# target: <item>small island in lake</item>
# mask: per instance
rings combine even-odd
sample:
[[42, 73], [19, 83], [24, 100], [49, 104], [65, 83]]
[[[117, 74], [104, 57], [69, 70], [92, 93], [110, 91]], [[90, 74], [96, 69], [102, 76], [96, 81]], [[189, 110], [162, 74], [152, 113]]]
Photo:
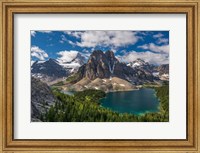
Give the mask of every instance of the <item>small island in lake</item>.
[[[169, 46], [168, 41], [169, 31], [47, 31], [32, 31], [31, 42], [32, 45], [31, 50], [31, 119], [32, 122], [169, 122]], [[38, 39], [44, 39], [44, 42], [39, 42]], [[47, 49], [42, 49], [38, 45], [45, 47]], [[52, 42], [44, 38], [51, 38]], [[60, 43], [56, 42], [60, 37]], [[122, 35], [124, 39], [121, 39]]]

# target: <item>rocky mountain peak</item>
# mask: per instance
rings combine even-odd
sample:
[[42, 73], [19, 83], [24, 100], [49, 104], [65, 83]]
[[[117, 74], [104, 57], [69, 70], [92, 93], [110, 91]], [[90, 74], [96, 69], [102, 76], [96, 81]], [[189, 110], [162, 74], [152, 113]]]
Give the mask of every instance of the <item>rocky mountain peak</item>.
[[159, 73], [159, 75], [168, 74], [169, 74], [169, 64], [164, 64], [160, 65], [157, 69]]
[[[106, 51], [105, 54], [103, 51], [99, 50], [95, 50], [90, 56], [88, 62], [79, 68], [78, 73], [74, 74], [74, 78], [73, 83], [77, 83], [79, 81], [83, 79], [93, 81], [97, 79], [106, 79], [111, 80], [114, 78], [119, 78], [127, 81], [134, 85], [140, 85], [146, 83], [157, 81], [159, 80], [159, 77], [154, 75], [155, 72], [157, 72], [157, 66], [150, 64], [139, 58], [134, 61], [130, 62], [129, 64], [121, 62], [115, 57], [114, 52], [110, 51]], [[161, 70], [165, 67], [160, 67]]]
[[138, 67], [142, 67], [150, 65], [148, 64], [150, 63], [146, 62], [143, 60], [139, 58], [137, 58], [137, 59], [127, 64], [129, 66], [134, 67], [132, 68]]
[[[117, 77], [130, 81], [134, 80], [135, 81], [136, 76], [134, 75], [137, 75], [135, 71], [135, 70], [123, 63], [120, 63], [116, 57], [115, 56], [113, 51], [106, 51], [104, 54], [104, 52], [100, 50], [95, 50], [91, 55], [88, 61], [84, 67], [84, 74], [81, 76], [88, 78], [89, 80], [93, 80], [97, 78], [104, 79], [104, 78], [111, 79], [113, 78], [111, 77]], [[139, 73], [143, 73], [145, 72], [141, 72]], [[145, 75], [144, 76], [145, 78]]]
[[32, 76], [37, 77], [35, 78], [39, 78], [43, 81], [46, 82], [50, 82], [56, 80], [56, 79], [66, 77], [68, 75], [68, 71], [65, 69], [60, 65], [58, 63], [55, 59], [50, 58], [49, 60], [45, 61], [36, 61], [31, 67], [31, 72]]
[[109, 50], [105, 52], [105, 55], [108, 57], [114, 57], [114, 52], [110, 50]]
[[57, 60], [56, 60], [52, 58], [48, 58], [50, 59], [45, 62], [47, 62], [58, 63]]

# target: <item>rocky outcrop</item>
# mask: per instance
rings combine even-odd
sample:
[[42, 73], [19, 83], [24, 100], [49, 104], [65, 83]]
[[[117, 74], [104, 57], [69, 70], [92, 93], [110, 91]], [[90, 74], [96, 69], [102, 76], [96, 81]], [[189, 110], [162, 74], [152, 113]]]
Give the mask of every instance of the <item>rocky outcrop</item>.
[[42, 82], [38, 79], [33, 77], [31, 77], [31, 121], [40, 121], [41, 114], [43, 113], [50, 108], [51, 105], [54, 105], [55, 101], [57, 101], [57, 100], [54, 96], [50, 88], [46, 83]]
[[157, 70], [159, 73], [159, 75], [168, 74], [169, 74], [169, 64], [162, 64], [164, 65], [160, 65], [157, 69]]
[[90, 79], [90, 80], [94, 80], [96, 78], [109, 78], [113, 75], [114, 71], [114, 68], [117, 62], [118, 64], [119, 62], [114, 56], [113, 52], [109, 51], [104, 54], [102, 51], [98, 50], [92, 53], [86, 65], [85, 72], [84, 76]]

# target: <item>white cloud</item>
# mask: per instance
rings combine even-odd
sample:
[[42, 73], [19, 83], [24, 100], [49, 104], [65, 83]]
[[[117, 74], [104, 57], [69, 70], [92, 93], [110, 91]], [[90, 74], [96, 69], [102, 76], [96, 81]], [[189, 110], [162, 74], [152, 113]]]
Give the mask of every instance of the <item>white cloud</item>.
[[62, 43], [67, 42], [71, 45], [74, 46], [77, 44], [72, 41], [67, 39], [65, 35], [61, 35], [61, 40], [58, 42]]
[[159, 53], [164, 53], [168, 54], [169, 52], [169, 45], [164, 45], [160, 46], [153, 44], [155, 43], [151, 43], [149, 44], [145, 44], [141, 46], [136, 47], [138, 48], [142, 48], [143, 49], [148, 50]]
[[36, 32], [47, 33], [52, 33], [52, 31], [48, 30], [41, 30]]
[[165, 36], [161, 33], [160, 33], [153, 35], [153, 38], [159, 38]]
[[35, 61], [31, 60], [31, 67]]
[[135, 32], [127, 31], [94, 31], [76, 32], [69, 32], [68, 30], [67, 34], [71, 35], [77, 38], [80, 38], [81, 40], [81, 41], [76, 43], [78, 46], [83, 47], [93, 47], [102, 46], [106, 47], [111, 46], [112, 48], [116, 48], [122, 46], [131, 45], [129, 44], [134, 44], [138, 41], [139, 37], [138, 35], [137, 37]]
[[142, 31], [137, 31], [136, 30], [137, 34], [145, 36], [149, 35], [148, 34], [148, 32]]
[[80, 38], [83, 33], [84, 32], [78, 31], [64, 31], [64, 33], [65, 33], [72, 36], [76, 38]]
[[166, 38], [158, 38], [157, 43], [160, 44], [162, 43], [167, 44], [169, 40]]
[[65, 35], [61, 35], [61, 40], [58, 42], [63, 43], [67, 41], [67, 37], [66, 39]]
[[35, 37], [36, 33], [35, 31], [31, 31], [31, 36]]
[[77, 45], [75, 44], [77, 43], [72, 42], [74, 41], [68, 40], [69, 41], [67, 42], [73, 46]]
[[34, 57], [38, 58], [40, 60], [46, 60], [44, 59], [48, 57], [48, 55], [45, 51], [41, 49], [37, 46], [32, 46], [31, 49], [31, 56]]
[[165, 54], [161, 54], [153, 53], [149, 51], [143, 52], [139, 52], [134, 51], [130, 52], [120, 57], [121, 61], [131, 62], [139, 58], [145, 61], [150, 63], [151, 64], [159, 65], [160, 64], [168, 64], [169, 62], [169, 56]]
[[57, 58], [57, 60], [63, 62], [63, 63], [68, 62], [70, 62], [77, 56], [78, 52], [79, 51], [71, 50], [70, 51], [64, 50], [66, 51], [61, 51], [57, 53], [57, 55], [61, 56]]
[[149, 45], [148, 44], [144, 44], [144, 45], [139, 46], [136, 48], [141, 48], [146, 50], [149, 49]]

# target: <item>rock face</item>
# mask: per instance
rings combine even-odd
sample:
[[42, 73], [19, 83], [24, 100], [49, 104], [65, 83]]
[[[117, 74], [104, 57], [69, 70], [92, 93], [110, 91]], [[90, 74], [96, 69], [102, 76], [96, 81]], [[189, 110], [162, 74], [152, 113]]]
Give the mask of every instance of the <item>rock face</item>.
[[[85, 77], [89, 79], [89, 80], [93, 80], [97, 78], [104, 79], [108, 79], [108, 78], [112, 79], [112, 77], [116, 77], [127, 81], [130, 82], [135, 85], [140, 84], [146, 82], [150, 82], [154, 81], [155, 78], [154, 77], [151, 73], [143, 69], [139, 68], [133, 68], [130, 66], [128, 66], [124, 63], [119, 62], [119, 60], [115, 57], [113, 52], [112, 51], [108, 51], [104, 53], [102, 51], [98, 50], [92, 53], [87, 63], [80, 68], [77, 74], [79, 74], [79, 79], [76, 80], [76, 82], [81, 80], [81, 79]], [[80, 76], [81, 74], [81, 78]]]
[[113, 76], [114, 74], [114, 69], [117, 63], [119, 63], [119, 62], [115, 57], [113, 53], [114, 52], [108, 51], [104, 54], [102, 51], [98, 50], [92, 53], [86, 65], [85, 72], [85, 76], [90, 79], [93, 80], [96, 78], [109, 78]]
[[157, 69], [157, 70], [159, 73], [159, 75], [168, 74], [169, 74], [169, 64], [162, 64], [164, 65], [160, 65]]
[[52, 93], [51, 89], [50, 88], [46, 83], [42, 82], [38, 79], [33, 77], [31, 77], [31, 121], [40, 121], [41, 113], [44, 113], [48, 108], [49, 110], [50, 106], [54, 104], [57, 100]]
[[51, 58], [47, 61], [37, 61], [34, 63], [33, 64], [31, 68], [31, 73], [33, 77], [38, 78], [43, 81], [47, 83], [50, 82], [54, 81], [55, 80], [60, 78], [67, 77], [69, 73], [67, 73], [69, 72], [60, 65], [58, 63], [55, 59], [51, 59]]

